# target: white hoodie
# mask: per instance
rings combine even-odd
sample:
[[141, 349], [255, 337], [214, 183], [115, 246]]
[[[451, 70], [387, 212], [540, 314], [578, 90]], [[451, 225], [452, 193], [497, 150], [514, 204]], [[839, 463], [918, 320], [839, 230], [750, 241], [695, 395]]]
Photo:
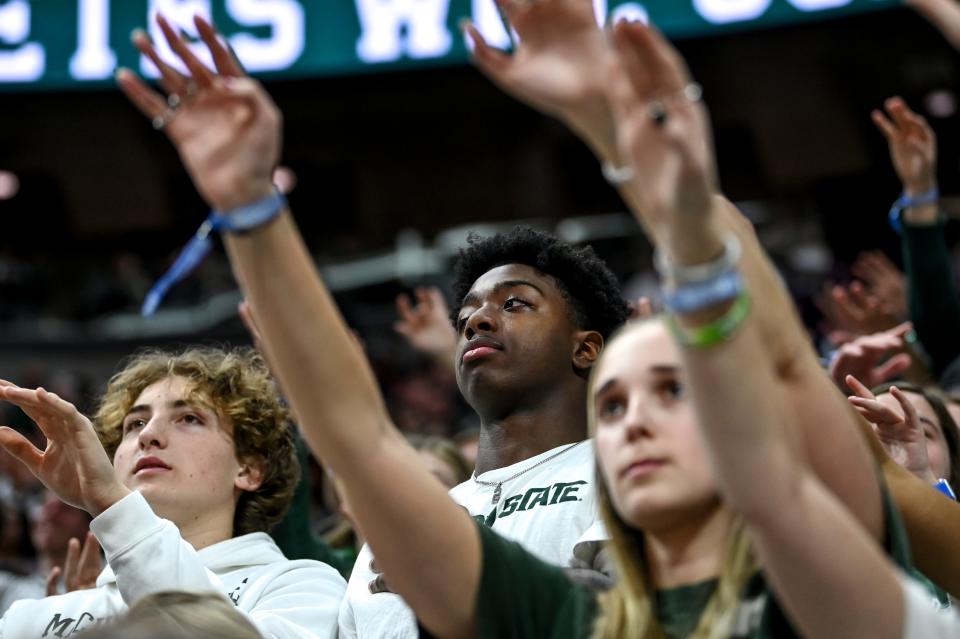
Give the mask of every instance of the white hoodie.
[[36, 639], [65, 637], [103, 623], [124, 612], [130, 604], [149, 594], [171, 590], [220, 593], [229, 598], [251, 621], [265, 638], [288, 639], [332, 638], [336, 636], [338, 607], [345, 590], [345, 582], [334, 569], [320, 562], [309, 560], [287, 560], [268, 534], [253, 533], [227, 540], [197, 551], [183, 539], [174, 523], [156, 516], [141, 494], [134, 491], [91, 521], [91, 528], [106, 553], [108, 566], [97, 579], [97, 587], [42, 599], [21, 600], [13, 604], [0, 621], [0, 639]]

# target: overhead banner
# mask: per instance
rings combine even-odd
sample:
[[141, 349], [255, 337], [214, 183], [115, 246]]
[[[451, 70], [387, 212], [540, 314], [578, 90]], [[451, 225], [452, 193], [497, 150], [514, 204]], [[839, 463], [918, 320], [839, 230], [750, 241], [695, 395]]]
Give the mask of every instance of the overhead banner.
[[[160, 11], [191, 36], [195, 35], [191, 20], [194, 13], [212, 17], [250, 73], [284, 77], [307, 77], [465, 63], [468, 55], [457, 25], [464, 18], [472, 19], [493, 44], [507, 48], [511, 39], [492, 0], [0, 0], [0, 89], [61, 88], [92, 86], [109, 82], [117, 66], [129, 67], [151, 76], [156, 72], [128, 44], [131, 31], [146, 27], [157, 42], [162, 38], [149, 16]], [[706, 34], [733, 29], [758, 28], [887, 8], [901, 4], [896, 0], [593, 0], [598, 20], [623, 17], [653, 21], [672, 38]]]

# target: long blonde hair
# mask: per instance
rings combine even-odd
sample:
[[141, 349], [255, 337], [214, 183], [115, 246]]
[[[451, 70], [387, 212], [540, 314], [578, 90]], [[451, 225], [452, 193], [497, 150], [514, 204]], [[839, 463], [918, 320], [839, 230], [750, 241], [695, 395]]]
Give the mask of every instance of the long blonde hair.
[[[627, 637], [639, 639], [664, 639], [664, 634], [655, 613], [653, 591], [644, 551], [644, 540], [642, 532], [629, 526], [615, 510], [598, 462], [596, 483], [602, 518], [611, 538], [608, 546], [618, 574], [618, 582], [613, 588], [599, 597], [600, 612], [594, 627], [593, 639], [621, 639]], [[703, 612], [695, 631], [690, 637], [694, 639], [719, 639], [729, 636], [734, 624], [741, 593], [751, 575], [756, 571], [757, 565], [741, 518], [733, 517], [727, 533], [727, 545], [719, 576], [718, 586]], [[588, 386], [588, 422], [591, 435], [596, 433], [594, 394], [596, 374], [591, 374]], [[611, 339], [593, 368], [594, 373], [598, 370], [604, 356], [614, 341], [652, 319], [631, 322], [618, 331]]]

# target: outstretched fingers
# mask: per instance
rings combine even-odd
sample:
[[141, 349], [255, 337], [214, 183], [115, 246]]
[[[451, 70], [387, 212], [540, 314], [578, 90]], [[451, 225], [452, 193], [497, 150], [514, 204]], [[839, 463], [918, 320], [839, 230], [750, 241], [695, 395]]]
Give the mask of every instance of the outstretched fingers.
[[884, 382], [894, 378], [909, 369], [912, 363], [912, 357], [907, 353], [901, 353], [892, 357], [878, 367], [875, 373], [879, 381]]
[[904, 421], [909, 425], [915, 428], [920, 428], [922, 434], [922, 428], [920, 425], [919, 417], [915, 407], [903, 391], [895, 386], [891, 386], [889, 393], [896, 399], [904, 413]]
[[218, 72], [222, 75], [226, 76], [239, 77], [245, 75], [245, 72], [230, 50], [222, 41], [214, 25], [201, 16], [197, 15], [193, 19], [201, 39], [209, 49]]
[[847, 375], [844, 380], [848, 386], [855, 394], [858, 398], [871, 399], [875, 399], [875, 397], [871, 391], [858, 379], [852, 375]]
[[[642, 37], [638, 39], [633, 36], [642, 27], [626, 21], [619, 21], [613, 27], [613, 40], [622, 71], [623, 78], [630, 86], [633, 100], [639, 99], [646, 100], [652, 99], [656, 89], [654, 85], [654, 74], [651, 68], [649, 57], [644, 50], [646, 42]], [[618, 95], [622, 101], [627, 101], [628, 95], [622, 86], [618, 90]]]
[[472, 22], [466, 20], [460, 25], [474, 63], [487, 75], [498, 82], [502, 81], [511, 64], [511, 56], [489, 45], [484, 37]]
[[172, 51], [183, 61], [197, 85], [202, 88], [208, 88], [213, 85], [214, 75], [196, 56], [191, 50], [181, 35], [177, 33], [165, 18], [159, 12], [156, 17], [156, 21]]
[[874, 123], [887, 140], [891, 142], [896, 140], [899, 138], [900, 132], [896, 125], [879, 109], [876, 109], [871, 112], [871, 116]]
[[116, 79], [121, 90], [132, 103], [148, 118], [152, 120], [163, 117], [163, 115], [169, 107], [167, 101], [158, 93], [149, 87], [129, 69], [122, 68], [117, 71]]
[[46, 578], [46, 595], [49, 597], [54, 596], [58, 594], [58, 582], [62, 572], [62, 569], [58, 566], [51, 567], [51, 569]]
[[157, 52], [148, 34], [141, 29], [137, 29], [133, 34], [131, 40], [135, 47], [155, 65], [161, 74], [160, 84], [168, 93], [183, 96], [189, 91], [189, 80], [177, 70], [163, 60]]

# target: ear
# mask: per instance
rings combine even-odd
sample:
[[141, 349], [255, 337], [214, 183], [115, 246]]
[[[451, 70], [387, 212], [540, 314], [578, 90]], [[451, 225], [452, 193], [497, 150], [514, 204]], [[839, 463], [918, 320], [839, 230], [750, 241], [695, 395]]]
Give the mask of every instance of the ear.
[[240, 468], [235, 479], [235, 487], [242, 492], [254, 492], [260, 487], [263, 481], [264, 474], [264, 463], [262, 459], [254, 458], [249, 458], [240, 462]]
[[604, 342], [603, 338], [597, 331], [580, 331], [576, 333], [575, 348], [573, 354], [573, 366], [579, 371], [587, 371], [593, 366], [602, 350]]

